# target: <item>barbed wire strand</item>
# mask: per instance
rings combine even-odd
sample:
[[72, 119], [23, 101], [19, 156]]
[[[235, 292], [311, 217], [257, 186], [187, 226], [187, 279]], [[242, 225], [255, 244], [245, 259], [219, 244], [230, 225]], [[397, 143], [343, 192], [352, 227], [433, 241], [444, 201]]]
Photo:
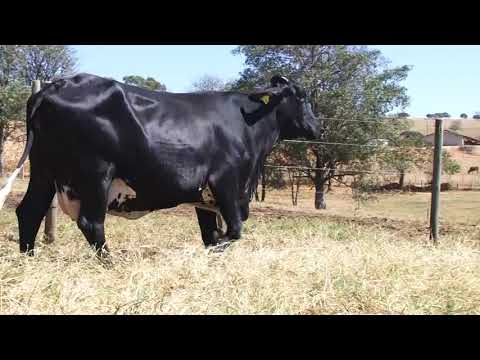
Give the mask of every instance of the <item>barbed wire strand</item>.
[[376, 147], [379, 147], [379, 145], [367, 144], [343, 143], [337, 142], [312, 141], [302, 140], [282, 140], [282, 142], [291, 143], [302, 143], [309, 144], [328, 145], [337, 145], [356, 146]]
[[[426, 123], [430, 122], [434, 122], [436, 118], [418, 118], [414, 119], [406, 118], [395, 117], [375, 118], [373, 117], [369, 118], [355, 119], [339, 118], [321, 117], [317, 117], [318, 120], [336, 121], [349, 122], [359, 122], [374, 123], [378, 124], [384, 121], [399, 121], [397, 120], [406, 121], [423, 121]], [[444, 121], [455, 121], [455, 119], [447, 118], [438, 118]]]
[[342, 173], [356, 173], [377, 174], [384, 174], [397, 175], [400, 173], [397, 171], [370, 171], [362, 170], [346, 169], [322, 168], [318, 168], [298, 166], [269, 165], [265, 165], [265, 167], [281, 169], [289, 170], [290, 169], [294, 169], [310, 171], [335, 171], [337, 176], [338, 175], [342, 175]]
[[[328, 145], [337, 145], [335, 146], [342, 145], [348, 146], [369, 147], [387, 147], [394, 148], [399, 147], [401, 146], [395, 145], [382, 145], [366, 144], [350, 143], [334, 142], [320, 141], [298, 140], [283, 140], [280, 142], [291, 143], [302, 143], [307, 144]], [[434, 146], [430, 144], [426, 144], [425, 147], [432, 147]]]
[[350, 122], [369, 123], [380, 124], [384, 121], [407, 120], [408, 119], [396, 118], [370, 118], [356, 119], [336, 118], [320, 117], [316, 118], [321, 121], [333, 121]]

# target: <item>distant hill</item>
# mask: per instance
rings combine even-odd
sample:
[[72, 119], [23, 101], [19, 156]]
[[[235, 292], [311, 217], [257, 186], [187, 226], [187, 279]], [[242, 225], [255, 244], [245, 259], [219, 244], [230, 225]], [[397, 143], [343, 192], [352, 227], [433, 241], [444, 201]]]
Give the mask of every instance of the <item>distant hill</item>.
[[[444, 129], [449, 129], [453, 122], [460, 122], [461, 126], [461, 130], [455, 130], [455, 132], [474, 138], [480, 139], [480, 120], [472, 119], [450, 118], [444, 120]], [[421, 118], [415, 118], [414, 117], [406, 119], [410, 125], [410, 129], [421, 133], [424, 135], [426, 135], [434, 132], [435, 123], [435, 119]]]

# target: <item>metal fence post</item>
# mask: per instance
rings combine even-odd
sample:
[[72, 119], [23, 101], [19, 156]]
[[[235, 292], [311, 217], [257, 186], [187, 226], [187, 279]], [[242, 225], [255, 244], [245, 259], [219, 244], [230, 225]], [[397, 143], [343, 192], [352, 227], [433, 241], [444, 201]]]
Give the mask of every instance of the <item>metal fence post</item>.
[[434, 244], [437, 245], [439, 234], [439, 205], [441, 185], [441, 172], [442, 158], [443, 136], [443, 123], [442, 119], [435, 119], [435, 134], [434, 153], [433, 168], [432, 185], [431, 194], [432, 192], [431, 200], [430, 223], [430, 239], [433, 239]]
[[[45, 217], [44, 236], [43, 241], [46, 243], [51, 243], [55, 241], [56, 237], [57, 213], [57, 209], [58, 203], [56, 193], [54, 197]], [[40, 80], [34, 80], [32, 84], [32, 94], [38, 93], [41, 89], [42, 85]]]

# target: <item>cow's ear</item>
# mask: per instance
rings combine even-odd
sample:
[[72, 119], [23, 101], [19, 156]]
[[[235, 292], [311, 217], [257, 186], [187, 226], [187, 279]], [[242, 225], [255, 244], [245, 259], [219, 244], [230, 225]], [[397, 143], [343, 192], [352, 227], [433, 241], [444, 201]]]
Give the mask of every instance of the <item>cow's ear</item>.
[[283, 98], [292, 94], [292, 90], [288, 87], [282, 89], [278, 88], [273, 89], [269, 89], [259, 92], [252, 93], [247, 96], [251, 101], [263, 104], [252, 112], [248, 113], [242, 108], [240, 109], [243, 116], [248, 125], [252, 125], [269, 113], [281, 102]]
[[274, 75], [271, 79], [271, 81], [270, 82], [272, 87], [284, 86], [288, 86], [290, 82], [289, 81], [286, 77], [278, 75]]
[[265, 105], [268, 105], [274, 97], [276, 95], [271, 92], [266, 91], [262, 92], [258, 92], [250, 94], [249, 95], [249, 99], [255, 102], [262, 103]]
[[275, 105], [279, 103], [284, 97], [291, 95], [292, 91], [288, 87], [279, 91], [275, 89], [270, 89], [263, 91], [249, 94], [249, 99], [256, 102], [261, 103], [265, 105]]

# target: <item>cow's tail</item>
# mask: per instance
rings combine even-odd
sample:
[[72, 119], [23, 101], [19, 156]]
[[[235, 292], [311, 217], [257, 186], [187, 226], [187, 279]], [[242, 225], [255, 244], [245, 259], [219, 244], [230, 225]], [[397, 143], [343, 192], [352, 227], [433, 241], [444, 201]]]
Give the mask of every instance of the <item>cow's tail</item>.
[[6, 184], [0, 190], [0, 209], [2, 209], [5, 202], [8, 196], [12, 189], [13, 184], [23, 167], [26, 160], [30, 153], [33, 143], [34, 136], [32, 120], [35, 112], [40, 104], [41, 100], [41, 96], [31, 96], [27, 103], [27, 117], [26, 121], [27, 131], [27, 139], [25, 148], [23, 153], [18, 163], [16, 168], [7, 180]]

